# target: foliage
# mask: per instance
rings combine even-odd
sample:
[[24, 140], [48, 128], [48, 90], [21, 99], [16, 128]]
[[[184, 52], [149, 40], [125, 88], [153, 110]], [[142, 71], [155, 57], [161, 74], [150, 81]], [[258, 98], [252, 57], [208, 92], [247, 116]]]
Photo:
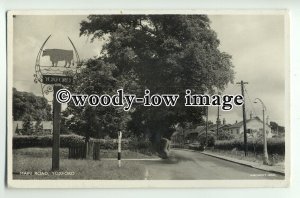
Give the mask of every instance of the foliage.
[[217, 139], [220, 140], [230, 140], [235, 138], [235, 136], [228, 131], [225, 131], [221, 130], [218, 135]]
[[[13, 147], [14, 149], [34, 147], [38, 147], [43, 148], [48, 147], [52, 147], [52, 136], [50, 135], [39, 136], [35, 136], [29, 135], [31, 136], [14, 136], [13, 139]], [[122, 149], [127, 150], [127, 149], [132, 150], [138, 151], [141, 150], [146, 150], [150, 148], [151, 148], [151, 143], [149, 141], [133, 139], [122, 139]], [[61, 135], [60, 138], [60, 147], [62, 148], [66, 148], [76, 146], [84, 145], [85, 141], [83, 136], [76, 135], [72, 134], [73, 135]], [[117, 149], [118, 147], [118, 143], [116, 139], [92, 139], [91, 138], [90, 143], [96, 142], [100, 142], [100, 149]]]
[[256, 130], [252, 131], [252, 129], [248, 137], [250, 138], [250, 142], [252, 145], [253, 149], [253, 153], [256, 154], [257, 154], [257, 146], [258, 148], [259, 144], [263, 144], [263, 134], [258, 131], [254, 131]]
[[18, 89], [14, 88], [13, 89], [13, 116], [14, 120], [19, 120], [28, 119], [28, 116], [30, 116], [32, 120], [51, 120], [51, 107], [46, 99], [42, 97], [36, 96], [34, 94], [26, 92], [21, 92], [16, 90]]
[[282, 133], [280, 134], [285, 133], [285, 127], [279, 125], [275, 122], [272, 122], [271, 120], [270, 124], [271, 130], [275, 132]]
[[71, 130], [69, 129], [67, 124], [68, 120], [66, 117], [62, 116], [61, 118], [60, 127], [60, 134], [71, 134]]
[[[69, 103], [67, 109], [63, 112], [64, 122], [68, 127], [68, 129], [77, 134], [86, 136], [87, 140], [91, 137], [102, 138], [108, 135], [116, 139], [118, 131], [124, 131], [126, 122], [129, 118], [127, 113], [120, 107], [107, 106], [103, 107], [103, 106], [92, 107], [87, 105], [82, 107], [76, 107], [73, 103]], [[107, 94], [112, 95], [116, 94], [116, 88], [118, 84], [118, 80], [113, 75], [116, 69], [114, 65], [105, 62], [99, 59], [91, 59], [86, 62], [85, 68], [77, 76], [77, 80], [73, 84], [68, 87], [72, 93], [89, 94], [89, 95], [94, 94], [100, 95]]]
[[43, 125], [41, 120], [40, 119], [36, 121], [34, 128], [36, 133], [42, 133], [43, 131]]
[[[99, 85], [99, 89], [104, 89], [105, 85], [97, 84], [98, 78], [91, 77], [95, 75], [102, 77], [100, 74], [106, 71], [101, 68], [97, 62], [102, 61], [102, 65], [105, 65], [111, 69], [109, 75], [110, 83], [116, 80], [120, 83], [110, 87], [124, 88], [128, 92], [133, 91], [138, 97], [144, 95], [144, 88], [150, 89], [152, 94], [161, 94], [165, 93], [185, 95], [185, 89], [191, 89], [192, 92], [200, 94], [207, 93], [214, 93], [216, 89], [223, 90], [227, 84], [233, 80], [233, 73], [231, 60], [231, 56], [219, 50], [219, 41], [216, 34], [210, 27], [210, 21], [206, 15], [113, 15], [106, 16], [99, 15], [90, 15], [87, 20], [81, 22], [80, 35], [92, 36], [92, 41], [95, 39], [103, 39], [105, 43], [99, 58], [90, 60], [95, 70], [90, 70], [92, 88]], [[155, 107], [145, 107], [137, 104], [131, 114], [131, 118], [128, 124], [128, 129], [136, 134], [143, 133], [150, 137], [152, 142], [159, 142], [162, 137], [170, 138], [175, 128], [178, 124], [182, 125], [186, 122], [201, 122], [204, 114], [204, 108], [184, 107], [184, 97], [180, 97], [175, 107], [167, 107], [163, 106]], [[97, 112], [96, 115], [102, 115]]]
[[207, 136], [207, 142], [206, 139], [206, 134], [205, 132], [198, 135], [198, 139], [200, 143], [201, 146], [206, 147], [213, 147], [215, 144], [215, 140], [216, 138], [215, 133], [214, 133], [210, 131], [208, 131]]
[[18, 123], [15, 130], [15, 134], [20, 134], [19, 126]]
[[[234, 150], [232, 149], [243, 150], [244, 148], [244, 143], [242, 139], [235, 139], [231, 140], [224, 140], [216, 141], [215, 144], [214, 148], [222, 150]], [[267, 143], [268, 147], [268, 153], [271, 154], [277, 154], [284, 155], [285, 151], [285, 142], [283, 138], [270, 138], [272, 139], [268, 139]], [[263, 151], [263, 143], [262, 141], [256, 144], [255, 143], [256, 147], [253, 146], [253, 139], [249, 139], [248, 142], [248, 151], [251, 152], [262, 153]]]
[[23, 134], [29, 135], [34, 133], [32, 132], [34, 131], [33, 128], [32, 120], [31, 116], [27, 115], [23, 118], [23, 127], [22, 125], [23, 131], [22, 129]]

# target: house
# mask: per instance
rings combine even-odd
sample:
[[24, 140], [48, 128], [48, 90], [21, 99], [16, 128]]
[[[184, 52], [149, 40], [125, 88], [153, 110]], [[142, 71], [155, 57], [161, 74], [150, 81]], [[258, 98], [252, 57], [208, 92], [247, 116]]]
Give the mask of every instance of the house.
[[[253, 135], [258, 135], [263, 133], [263, 121], [258, 117], [257, 116], [255, 117], [250, 116], [250, 117], [251, 118], [246, 120], [247, 130], [251, 131]], [[237, 137], [244, 133], [243, 122], [244, 121], [239, 121], [225, 129], [227, 130], [227, 131]], [[266, 124], [265, 126], [267, 137], [267, 138], [271, 138], [273, 135], [271, 132], [271, 128], [269, 124]]]
[[[206, 133], [206, 125], [191, 125], [191, 124], [185, 129], [181, 128], [183, 127], [179, 127], [175, 130], [177, 131], [172, 135], [171, 140], [174, 143], [182, 142], [185, 143], [191, 143], [198, 142], [199, 140], [199, 135]], [[228, 127], [232, 126], [230, 124], [226, 124], [226, 120], [224, 118], [222, 124], [220, 120], [218, 122], [220, 123], [216, 124], [210, 124], [207, 129], [208, 129], [208, 132], [217, 133], [217, 128], [219, 131], [219, 133], [222, 133], [222, 131], [226, 131]]]
[[189, 124], [187, 128], [177, 127], [176, 126], [176, 130], [171, 137], [171, 140], [173, 144], [179, 144], [192, 143], [197, 140], [198, 135], [202, 128], [206, 127], [204, 126], [190, 125]]
[[[222, 131], [227, 131], [228, 127], [232, 126], [230, 125], [232, 124], [226, 124], [226, 121], [224, 117], [222, 124], [220, 120], [217, 120], [215, 124], [210, 124], [207, 129], [207, 131], [212, 133], [217, 134], [217, 130], [220, 133], [222, 133]], [[198, 132], [198, 136], [204, 133], [206, 133], [206, 127], [204, 127]], [[220, 123], [217, 123], [218, 122]]]
[[[42, 121], [40, 127], [41, 125], [41, 130], [36, 130], [35, 126], [36, 126], [37, 121], [33, 121], [31, 122], [33, 127], [32, 132], [32, 134], [39, 135], [43, 135], [52, 134], [53, 129], [53, 125], [52, 121]], [[22, 135], [23, 133], [23, 121], [13, 121], [13, 135]]]

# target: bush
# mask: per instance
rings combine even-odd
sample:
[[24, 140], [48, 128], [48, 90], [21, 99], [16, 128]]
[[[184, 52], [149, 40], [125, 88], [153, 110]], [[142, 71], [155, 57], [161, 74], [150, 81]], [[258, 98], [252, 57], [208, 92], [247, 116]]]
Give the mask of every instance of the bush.
[[[209, 147], [213, 147], [215, 144], [215, 134], [211, 132], [208, 132], [207, 137], [207, 144], [206, 146]], [[206, 142], [206, 135], [205, 133], [201, 133], [200, 135], [199, 133], [198, 139], [200, 143], [201, 146], [205, 147]]]
[[[52, 147], [52, 135], [46, 135], [44, 136], [17, 136], [13, 137], [13, 148], [16, 149], [20, 148], [37, 147]], [[60, 138], [60, 147], [68, 147], [72, 145], [75, 146], [84, 144], [84, 140], [82, 136], [74, 135], [61, 135]]]
[[[44, 136], [17, 136], [13, 137], [13, 149], [25, 148], [32, 147], [52, 147], [52, 135], [48, 135]], [[122, 139], [122, 149], [127, 150], [146, 150], [150, 148], [151, 148], [151, 143], [148, 141], [128, 139]], [[83, 136], [75, 135], [60, 135], [60, 147], [65, 148], [76, 146], [84, 145], [85, 141], [84, 137]], [[100, 149], [110, 150], [111, 149], [117, 149], [118, 147], [118, 143], [116, 139], [91, 139], [90, 142], [99, 142], [100, 144]]]
[[[243, 139], [234, 139], [232, 140], [220, 140], [215, 142], [215, 146], [214, 147], [215, 149], [226, 150], [232, 150], [235, 148], [238, 150], [244, 150], [244, 143]], [[268, 153], [271, 154], [277, 154], [284, 155], [285, 153], [285, 143], [284, 139], [280, 138], [270, 138], [272, 139], [268, 139], [267, 143], [268, 147]], [[263, 153], [263, 142], [257, 142], [253, 144], [252, 139], [249, 139], [248, 142], [248, 151], [250, 152]]]
[[227, 131], [220, 131], [218, 135], [217, 141], [218, 140], [230, 140], [235, 138], [235, 136], [229, 132]]

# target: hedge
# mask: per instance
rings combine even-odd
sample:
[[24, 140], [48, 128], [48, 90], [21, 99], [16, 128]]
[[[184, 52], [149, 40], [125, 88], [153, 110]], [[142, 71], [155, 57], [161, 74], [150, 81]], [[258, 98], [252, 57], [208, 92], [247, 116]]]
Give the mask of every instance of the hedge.
[[201, 145], [204, 146], [206, 145], [208, 147], [213, 147], [215, 144], [215, 134], [211, 132], [208, 132], [207, 135], [207, 141], [206, 138], [206, 134], [204, 133], [202, 133], [198, 135], [198, 139]]
[[[222, 140], [216, 141], [214, 147], [215, 149], [226, 150], [231, 150], [235, 149], [240, 150], [244, 150], [244, 143], [243, 139], [235, 139], [231, 140]], [[285, 153], [285, 142], [283, 138], [272, 138], [267, 140], [268, 149], [268, 153], [271, 154], [277, 154], [284, 155]], [[263, 142], [261, 141], [254, 144], [252, 139], [249, 139], [248, 142], [248, 151], [253, 152], [255, 151], [257, 153], [263, 153]]]
[[[14, 136], [13, 139], [13, 148], [15, 149], [33, 147], [52, 147], [52, 135], [47, 135], [43, 136]], [[70, 146], [75, 146], [84, 145], [85, 140], [83, 136], [75, 135], [61, 135], [60, 138], [60, 147], [65, 148], [72, 147]], [[132, 150], [133, 149], [146, 149], [150, 147], [151, 143], [146, 141], [134, 141], [127, 139], [123, 139], [122, 142], [122, 149], [126, 150], [128, 149]], [[118, 145], [116, 139], [92, 139], [89, 141], [94, 142], [100, 142], [100, 149], [117, 149]]]

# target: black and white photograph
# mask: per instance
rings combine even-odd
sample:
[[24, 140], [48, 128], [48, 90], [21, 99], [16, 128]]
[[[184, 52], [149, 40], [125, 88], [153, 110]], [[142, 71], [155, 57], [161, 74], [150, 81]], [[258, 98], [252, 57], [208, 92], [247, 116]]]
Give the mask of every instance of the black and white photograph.
[[110, 10], [106, 11], [9, 11], [7, 15], [8, 49], [7, 124], [7, 177], [9, 186], [19, 188], [132, 188], [142, 188], [225, 187], [287, 187], [290, 181], [289, 76], [289, 16], [287, 11], [199, 11], [195, 10], [175, 11]]

